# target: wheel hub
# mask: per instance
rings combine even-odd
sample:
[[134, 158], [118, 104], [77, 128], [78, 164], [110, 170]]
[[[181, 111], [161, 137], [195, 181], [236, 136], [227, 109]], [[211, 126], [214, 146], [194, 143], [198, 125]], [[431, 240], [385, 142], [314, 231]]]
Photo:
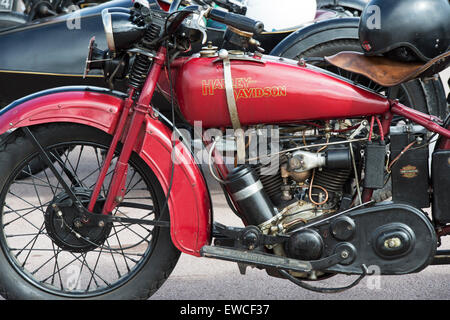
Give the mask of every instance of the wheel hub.
[[[67, 193], [63, 192], [55, 197], [52, 202], [48, 207], [45, 214], [45, 224], [46, 230], [49, 236], [59, 248], [68, 251], [80, 253], [91, 251], [103, 244], [108, 237], [112, 228], [112, 223], [95, 224], [90, 222], [88, 218], [81, 213], [72, 202]], [[90, 191], [82, 188], [76, 188], [74, 192], [78, 199], [83, 203], [88, 203], [90, 198]], [[93, 211], [100, 213], [101, 207], [99, 201]]]

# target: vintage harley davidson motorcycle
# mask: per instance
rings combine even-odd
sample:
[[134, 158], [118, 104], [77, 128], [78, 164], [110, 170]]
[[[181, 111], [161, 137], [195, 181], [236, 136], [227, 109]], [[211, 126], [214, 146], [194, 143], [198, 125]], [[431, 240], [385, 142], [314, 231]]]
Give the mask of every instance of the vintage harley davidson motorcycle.
[[[168, 12], [154, 9], [143, 1], [136, 1], [134, 9], [111, 8], [102, 12], [109, 52], [102, 52], [91, 43], [85, 72], [102, 67], [112, 58], [132, 64], [128, 75], [129, 89], [126, 94], [96, 87], [64, 87], [39, 92], [16, 101], [0, 111], [0, 132], [13, 131], [1, 145], [0, 202], [2, 206], [0, 232], [0, 291], [5, 298], [75, 298], [116, 299], [147, 298], [157, 290], [169, 276], [181, 253], [236, 262], [243, 271], [247, 265], [265, 269], [269, 275], [288, 279], [306, 289], [322, 292], [337, 292], [354, 286], [376, 266], [382, 275], [398, 275], [419, 272], [431, 264], [449, 264], [448, 253], [437, 250], [441, 237], [450, 233], [449, 199], [450, 119], [443, 120], [417, 111], [349, 80], [301, 61], [262, 55], [253, 36], [264, 28], [261, 22], [203, 5], [179, 9], [177, 0]], [[332, 64], [366, 76], [383, 85], [392, 86], [419, 77], [429, 76], [448, 67], [450, 53], [442, 40], [433, 50], [442, 52], [425, 63], [401, 62], [382, 56], [368, 56], [355, 52], [344, 52], [326, 59]], [[226, 24], [248, 49], [244, 52], [217, 50], [207, 46], [198, 54], [188, 57], [179, 56], [195, 42], [206, 40], [203, 16]], [[206, 182], [199, 165], [205, 159], [213, 176], [223, 187], [229, 206], [244, 222], [245, 227], [227, 226], [214, 221], [213, 206]], [[358, 278], [343, 288], [322, 288], [315, 283], [336, 274], [351, 274]], [[166, 117], [150, 103], [157, 87], [171, 100], [172, 119]], [[393, 201], [374, 204], [371, 200], [372, 192], [383, 187], [389, 176], [393, 182]], [[49, 166], [42, 172], [32, 175], [29, 165], [36, 158]], [[185, 119], [184, 130], [173, 124], [176, 108]], [[447, 1], [434, 1], [437, 11], [448, 15]], [[200, 138], [205, 143], [199, 154], [192, 149]], [[431, 158], [431, 176], [428, 165], [430, 144], [435, 143]], [[406, 120], [392, 125], [392, 118], [401, 115]], [[381, 6], [395, 2], [372, 0]], [[29, 175], [27, 179], [16, 179], [21, 174]]]

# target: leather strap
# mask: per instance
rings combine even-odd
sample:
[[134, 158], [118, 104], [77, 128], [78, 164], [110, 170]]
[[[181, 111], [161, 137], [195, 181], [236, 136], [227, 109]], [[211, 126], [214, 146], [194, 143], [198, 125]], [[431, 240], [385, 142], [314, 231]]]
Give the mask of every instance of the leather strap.
[[231, 69], [231, 64], [229, 58], [223, 59], [224, 75], [225, 86], [226, 96], [231, 122], [234, 129], [242, 128], [241, 126], [238, 114], [236, 102], [234, 94], [233, 84], [232, 80]]

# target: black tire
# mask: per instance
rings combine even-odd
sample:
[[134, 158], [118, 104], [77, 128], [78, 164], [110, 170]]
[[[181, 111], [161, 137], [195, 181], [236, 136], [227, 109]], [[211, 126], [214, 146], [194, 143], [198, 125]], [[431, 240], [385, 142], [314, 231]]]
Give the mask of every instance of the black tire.
[[[0, 294], [7, 299], [94, 299], [146, 299], [154, 293], [166, 280], [177, 263], [180, 253], [172, 243], [169, 228], [133, 225], [142, 229], [154, 228], [147, 232], [150, 236], [136, 240], [139, 245], [144, 245], [143, 254], [133, 254], [134, 259], [141, 259], [129, 268], [124, 250], [138, 250], [140, 246], [126, 243], [124, 248], [119, 240], [120, 249], [109, 247], [109, 253], [114, 263], [106, 264], [113, 271], [107, 271], [106, 277], [117, 277], [117, 281], [106, 285], [106, 289], [99, 289], [104, 287], [99, 279], [103, 279], [96, 273], [103, 247], [113, 241], [109, 233], [105, 241], [93, 250], [89, 259], [90, 251], [84, 253], [85, 273], [91, 274], [90, 285], [93, 277], [98, 288], [89, 292], [89, 288], [74, 292], [64, 289], [63, 279], [68, 281], [62, 273], [62, 263], [57, 260], [63, 253], [77, 256], [72, 252], [68, 252], [50, 237], [46, 220], [45, 225], [46, 233], [42, 232], [43, 226], [36, 237], [41, 243], [50, 241], [55, 253], [55, 246], [58, 252], [54, 257], [53, 276], [52, 283], [40, 282], [37, 278], [39, 273], [48, 266], [40, 266], [39, 272], [31, 273], [35, 265], [24, 271], [28, 265], [25, 258], [24, 268], [19, 266], [19, 253], [15, 259], [13, 252], [17, 253], [14, 248], [20, 242], [13, 233], [17, 231], [6, 220], [15, 222], [20, 220], [23, 225], [17, 225], [21, 232], [25, 232], [22, 228], [33, 228], [27, 224], [27, 220], [38, 226], [40, 222], [34, 222], [39, 216], [28, 215], [20, 218], [20, 212], [12, 204], [11, 195], [17, 190], [12, 187], [19, 172], [31, 159], [38, 155], [37, 151], [19, 130], [13, 133], [16, 137], [9, 138], [7, 144], [2, 145], [0, 152], [0, 165], [2, 169], [0, 176], [0, 201], [3, 205], [0, 227]], [[52, 150], [65, 147], [70, 144], [82, 146], [71, 150], [78, 150], [79, 154], [67, 155], [67, 160], [72, 163], [68, 168], [72, 168], [74, 173], [78, 175], [78, 163], [75, 168], [70, 159], [89, 157], [94, 157], [88, 148], [94, 148], [96, 154], [109, 146], [112, 137], [103, 132], [90, 127], [72, 124], [53, 124], [31, 127], [34, 134], [43, 147]], [[146, 199], [151, 199], [152, 212], [148, 213], [148, 207], [146, 216], [154, 215], [154, 219], [169, 220], [168, 209], [161, 214], [161, 210], [165, 202], [165, 196], [156, 177], [141, 158], [133, 154], [129, 163], [138, 178], [142, 177], [137, 182], [137, 193], [147, 195]], [[61, 193], [56, 184], [56, 191], [51, 186], [55, 186], [52, 177], [44, 178], [45, 174], [51, 173], [48, 169], [41, 173], [42, 177], [38, 182], [38, 187], [47, 179], [52, 193], [49, 197], [54, 200]], [[129, 274], [121, 276], [117, 265], [121, 257], [120, 250]], [[81, 184], [91, 184], [96, 175], [90, 176]], [[87, 261], [98, 254], [97, 263], [89, 265]], [[40, 210], [44, 212], [46, 206], [53, 202], [47, 202], [42, 205], [39, 197]], [[29, 203], [35, 200], [37, 193], [23, 200]], [[131, 211], [122, 211], [132, 215], [138, 209], [132, 207]], [[113, 230], [116, 237], [124, 228], [119, 231], [113, 227], [109, 231]], [[18, 218], [14, 220], [6, 214], [18, 214]], [[41, 192], [42, 202], [45, 201], [45, 192]], [[94, 167], [100, 168], [100, 163], [97, 156], [97, 163]], [[77, 283], [81, 283], [80, 279], [82, 274], [80, 270]], [[82, 253], [75, 262], [81, 262]], [[43, 215], [48, 218], [48, 208]], [[25, 246], [30, 252], [34, 248]], [[37, 252], [43, 256], [46, 251]], [[58, 291], [58, 277], [61, 285]], [[115, 275], [114, 265], [119, 275]], [[87, 156], [83, 154], [83, 147], [86, 151]], [[130, 178], [129, 187], [134, 178]], [[28, 184], [35, 181], [33, 177]], [[22, 181], [18, 184], [26, 186]], [[9, 243], [16, 240], [17, 244]], [[138, 202], [143, 203], [145, 199]]]
[[[38, 158], [35, 158], [29, 165], [29, 172], [27, 172], [33, 175], [37, 174], [48, 167], [45, 163], [45, 162]], [[22, 180], [22, 179], [26, 179], [30, 175], [25, 172], [22, 172], [18, 175], [17, 179]], [[0, 135], [0, 143], [1, 145], [3, 140], [4, 140], [8, 138], [9, 132]]]

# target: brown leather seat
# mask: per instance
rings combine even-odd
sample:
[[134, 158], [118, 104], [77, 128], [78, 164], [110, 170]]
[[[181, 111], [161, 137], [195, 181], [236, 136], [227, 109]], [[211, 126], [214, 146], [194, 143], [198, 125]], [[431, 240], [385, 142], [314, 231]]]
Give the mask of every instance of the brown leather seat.
[[324, 58], [333, 65], [345, 70], [363, 75], [375, 82], [385, 87], [395, 86], [413, 79], [418, 78], [429, 77], [443, 70], [449, 66], [450, 62], [450, 51], [447, 52], [431, 60], [425, 64], [421, 63], [401, 62], [389, 59], [382, 56], [376, 56], [370, 57], [358, 52], [345, 51], [329, 57]]

